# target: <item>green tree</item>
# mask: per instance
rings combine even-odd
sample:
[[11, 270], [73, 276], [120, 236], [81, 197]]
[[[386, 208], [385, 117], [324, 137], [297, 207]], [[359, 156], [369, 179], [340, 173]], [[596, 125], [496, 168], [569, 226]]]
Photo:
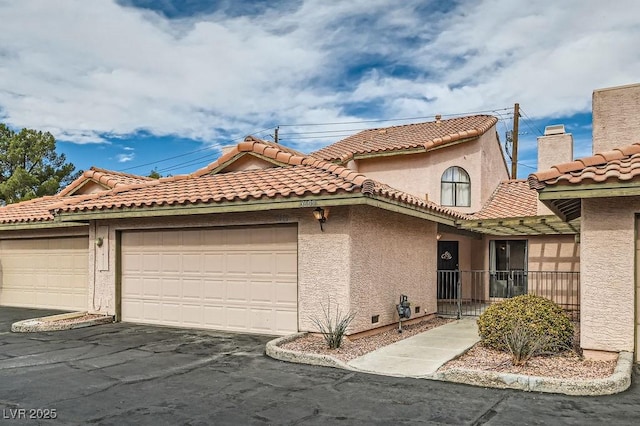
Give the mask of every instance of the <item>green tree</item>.
[[5, 204], [13, 203], [47, 195], [52, 195], [78, 177], [81, 172], [74, 173], [75, 167], [72, 163], [67, 163], [65, 155], [55, 153], [56, 143], [55, 138], [48, 132], [43, 132], [30, 129], [23, 129], [17, 133], [0, 122], [0, 203]]
[[148, 175], [148, 177], [154, 179], [158, 179], [162, 177], [162, 175], [158, 172], [156, 168], [153, 168]]

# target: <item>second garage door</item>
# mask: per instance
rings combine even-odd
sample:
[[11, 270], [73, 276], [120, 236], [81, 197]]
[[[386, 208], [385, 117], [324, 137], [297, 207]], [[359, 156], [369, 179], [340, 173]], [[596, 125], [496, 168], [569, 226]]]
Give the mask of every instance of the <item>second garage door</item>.
[[44, 238], [5, 240], [0, 241], [0, 305], [68, 310], [87, 310], [88, 237], [77, 237]]
[[297, 331], [297, 226], [293, 225], [150, 231], [125, 231], [121, 237], [121, 314], [122, 321], [267, 334], [288, 334]]

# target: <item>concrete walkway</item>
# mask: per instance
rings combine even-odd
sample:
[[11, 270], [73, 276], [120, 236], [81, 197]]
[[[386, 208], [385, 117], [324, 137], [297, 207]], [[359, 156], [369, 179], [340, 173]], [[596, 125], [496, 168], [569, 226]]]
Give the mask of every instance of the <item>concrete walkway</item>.
[[444, 325], [397, 342], [350, 361], [348, 365], [358, 370], [379, 374], [402, 377], [428, 377], [435, 373], [437, 369], [448, 361], [463, 353], [479, 341], [476, 319], [462, 319]]

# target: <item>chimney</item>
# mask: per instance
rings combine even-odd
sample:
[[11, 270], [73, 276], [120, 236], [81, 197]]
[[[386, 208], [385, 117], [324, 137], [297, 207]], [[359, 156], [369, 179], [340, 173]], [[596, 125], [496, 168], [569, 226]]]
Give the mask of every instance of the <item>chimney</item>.
[[564, 125], [560, 124], [545, 127], [544, 136], [537, 137], [538, 149], [538, 163], [537, 168], [539, 171], [548, 169], [554, 165], [573, 161], [573, 139], [572, 134], [566, 133]]
[[[552, 125], [545, 127], [544, 136], [537, 137], [538, 149], [538, 164], [537, 169], [540, 171], [549, 169], [554, 165], [573, 161], [573, 139], [572, 134], [566, 133], [564, 125], [561, 124], [557, 125]], [[538, 215], [548, 215], [553, 214], [547, 207], [538, 200]]]
[[593, 115], [592, 122], [593, 153], [604, 152], [640, 141], [640, 115], [637, 111], [640, 107], [640, 84], [629, 85], [595, 90], [593, 93], [592, 102]]
[[440, 125], [441, 123], [441, 118], [442, 118], [440, 114], [439, 114], [435, 116], [435, 121], [436, 125]]

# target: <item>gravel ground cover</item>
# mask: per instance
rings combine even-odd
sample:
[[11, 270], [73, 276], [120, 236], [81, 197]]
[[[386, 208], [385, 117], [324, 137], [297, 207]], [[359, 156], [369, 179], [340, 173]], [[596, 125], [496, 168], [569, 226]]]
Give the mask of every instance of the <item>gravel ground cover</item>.
[[[487, 348], [478, 343], [463, 355], [445, 364], [440, 370], [456, 368], [512, 373], [526, 375], [547, 377], [581, 379], [591, 379], [604, 378], [613, 374], [617, 361], [603, 361], [585, 360], [579, 354], [579, 324], [575, 323], [574, 349], [559, 354], [551, 355], [543, 355], [534, 357], [524, 366], [515, 366], [511, 364], [510, 354]], [[339, 349], [328, 349], [323, 337], [318, 334], [309, 334], [284, 344], [283, 348], [302, 352], [329, 355], [342, 361], [346, 362], [382, 347], [452, 321], [451, 319], [435, 318], [403, 327], [403, 333], [398, 333], [397, 329], [392, 329], [381, 333], [352, 340], [346, 337]]]
[[450, 322], [454, 320], [441, 318], [435, 318], [408, 325], [403, 327], [403, 332], [399, 334], [396, 328], [377, 334], [351, 340], [346, 336], [339, 349], [329, 349], [323, 337], [318, 334], [309, 334], [307, 335], [282, 345], [283, 348], [302, 352], [329, 355], [342, 361], [346, 362], [370, 352], [379, 348]]

